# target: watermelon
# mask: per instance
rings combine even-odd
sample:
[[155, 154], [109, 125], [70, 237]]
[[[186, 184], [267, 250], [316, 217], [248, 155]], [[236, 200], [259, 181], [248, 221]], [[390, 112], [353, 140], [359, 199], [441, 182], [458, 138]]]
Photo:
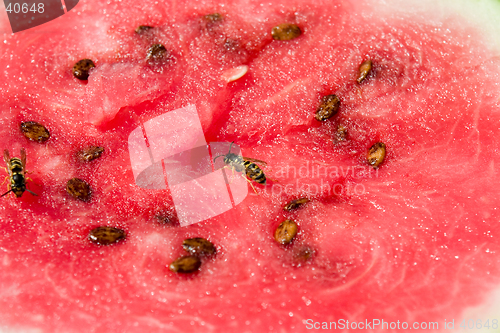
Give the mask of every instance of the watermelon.
[[[498, 186], [500, 110], [499, 32], [495, 19], [500, 10], [497, 1], [329, 0], [247, 1], [151, 2], [86, 0], [58, 18], [28, 30], [12, 33], [7, 16], [1, 7], [0, 146], [11, 154], [6, 159], [6, 184], [13, 182], [13, 164], [26, 151], [26, 190], [19, 198], [11, 192], [1, 198], [0, 213], [0, 328], [2, 332], [302, 332], [321, 329], [382, 331], [415, 329], [432, 331], [465, 330], [497, 331], [500, 280]], [[248, 174], [229, 163], [241, 157], [261, 160], [247, 163]], [[199, 207], [204, 216], [188, 221], [185, 214]], [[186, 210], [185, 202], [200, 203]]]

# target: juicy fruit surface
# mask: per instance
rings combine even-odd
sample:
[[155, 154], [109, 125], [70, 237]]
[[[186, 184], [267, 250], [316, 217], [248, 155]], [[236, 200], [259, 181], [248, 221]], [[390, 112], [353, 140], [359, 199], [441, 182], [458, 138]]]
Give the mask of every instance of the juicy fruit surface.
[[[3, 37], [0, 75], [1, 145], [17, 157], [21, 146], [28, 152], [27, 170], [33, 172], [27, 186], [39, 196], [4, 197], [0, 209], [1, 219], [0, 324], [10, 328], [39, 328], [45, 332], [108, 332], [306, 331], [305, 320], [319, 321], [381, 319], [388, 321], [426, 322], [458, 317], [466, 307], [484, 302], [489, 292], [498, 286], [498, 218], [498, 131], [500, 127], [498, 60], [481, 42], [478, 32], [451, 15], [444, 22], [416, 16], [411, 20], [378, 14], [371, 3], [336, 1], [314, 2], [290, 1], [267, 4], [240, 2], [164, 3], [160, 5], [123, 1], [105, 3], [85, 1], [65, 16], [38, 28]], [[255, 185], [260, 195], [250, 195], [234, 209], [202, 223], [179, 228], [169, 191], [144, 190], [135, 185], [127, 149], [128, 134], [147, 120], [191, 103], [196, 106], [208, 141], [236, 141], [245, 155], [267, 161], [271, 169], [265, 173], [278, 181], [265, 186]], [[182, 248], [183, 239], [205, 237], [218, 248], [215, 257], [203, 259], [199, 272], [184, 276], [170, 271], [168, 265], [186, 253]], [[88, 241], [88, 232], [103, 225], [125, 230], [126, 240], [111, 246], [99, 246]], [[335, 94], [342, 100], [338, 114], [322, 123], [313, 116], [323, 96]], [[50, 132], [50, 139], [43, 143], [28, 141], [18, 127], [28, 120], [43, 124]], [[297, 221], [298, 233], [289, 246], [278, 245], [273, 237], [275, 228], [286, 219]], [[91, 196], [87, 202], [74, 199], [65, 190], [68, 179], [79, 178], [90, 184]], [[303, 33], [292, 41], [274, 41], [270, 33], [273, 27], [283, 23], [297, 24]], [[379, 141], [387, 146], [386, 159], [377, 171], [366, 164], [366, 150]], [[87, 83], [72, 77], [75, 62], [88, 58], [95, 63]], [[164, 44], [169, 56], [160, 64], [149, 64], [146, 59], [150, 45]], [[86, 164], [77, 158], [78, 152], [92, 145], [106, 148], [99, 158]], [[234, 82], [223, 81], [223, 72], [247, 64], [249, 72]], [[370, 57], [374, 71], [360, 84], [356, 84], [358, 66]], [[282, 209], [289, 201], [303, 197], [311, 201], [289, 213]], [[334, 140], [339, 124], [347, 129], [346, 141]], [[224, 20], [206, 21], [202, 16], [218, 12]], [[135, 30], [140, 24], [154, 27], [138, 35]]]

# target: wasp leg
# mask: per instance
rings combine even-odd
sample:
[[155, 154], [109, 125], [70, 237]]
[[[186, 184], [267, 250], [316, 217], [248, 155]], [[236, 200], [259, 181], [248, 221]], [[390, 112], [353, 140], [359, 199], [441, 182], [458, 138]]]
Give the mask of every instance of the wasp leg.
[[28, 189], [25, 190], [27, 191], [33, 195], [35, 196], [39, 196], [37, 194]]
[[43, 185], [37, 184], [39, 183], [34, 182], [34, 180], [29, 177], [26, 177], [26, 180], [32, 181], [34, 185], [41, 187]]
[[[235, 177], [235, 171], [234, 167], [230, 169], [232, 170], [232, 176], [230, 182], [227, 184], [231, 184], [234, 181]], [[226, 165], [227, 166], [225, 166], [219, 170], [225, 169], [230, 167]]]
[[[220, 170], [226, 169], [230, 167], [226, 165], [227, 166], [222, 167]], [[232, 179], [231, 181], [227, 184], [231, 184], [232, 183]], [[234, 176], [234, 168], [233, 170], [233, 178]]]
[[[252, 183], [244, 174], [241, 174], [244, 179], [249, 183], [256, 194], [258, 195], [258, 193]], [[235, 178], [235, 168], [231, 168], [232, 170], [232, 178], [230, 182], [227, 184], [231, 184]], [[230, 168], [227, 165], [220, 169]]]
[[[230, 184], [234, 181], [235, 177], [235, 172], [234, 174], [235, 170], [236, 169], [232, 168], [231, 167], [232, 173], [231, 181], [227, 184]], [[227, 165], [226, 167], [228, 167]]]
[[266, 178], [274, 182], [278, 182], [278, 180], [271, 178], [268, 176], [268, 172], [271, 172], [272, 174], [272, 169], [269, 167], [266, 168], [266, 167], [259, 166], [262, 167], [260, 168], [266, 170]]
[[246, 176], [242, 174], [242, 177], [249, 183], [256, 194], [259, 195], [259, 194], [256, 190], [251, 181], [252, 180], [249, 180]]
[[9, 178], [9, 176], [6, 176], [3, 182], [0, 186], [2, 186]]
[[9, 186], [7, 186], [9, 190], [5, 193], [0, 196], [1, 197], [5, 196], [6, 195], [12, 191], [10, 184], [7, 185]]
[[268, 172], [272, 172], [272, 169], [271, 168], [267, 166], [268, 167], [261, 165], [259, 165], [260, 168], [264, 170], [266, 170], [266, 175], [265, 173], [266, 178], [273, 181], [274, 182], [278, 182], [278, 180], [268, 177]]
[[[31, 179], [32, 178], [26, 177], [26, 180], [32, 181], [33, 183], [34, 184], [41, 187], [42, 186], [38, 184]], [[39, 196], [38, 195], [27, 188], [26, 187], [26, 191], [27, 191], [33, 195], [35, 196]]]

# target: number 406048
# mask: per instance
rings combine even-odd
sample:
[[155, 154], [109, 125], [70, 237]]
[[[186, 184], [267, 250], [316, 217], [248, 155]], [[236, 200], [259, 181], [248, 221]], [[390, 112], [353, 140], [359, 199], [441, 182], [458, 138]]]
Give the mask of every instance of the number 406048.
[[39, 4], [34, 3], [30, 8], [29, 4], [25, 3], [19, 4], [21, 3], [9, 3], [6, 9], [7, 13], [26, 13], [30, 12], [35, 13], [43, 13], [44, 11], [44, 3], [37, 3]]
[[477, 330], [485, 328], [486, 329], [491, 329], [489, 328], [496, 330], [499, 328], [499, 323], [498, 319], [492, 319], [490, 325], [490, 321], [488, 318], [484, 323], [479, 319], [475, 321], [472, 319], [467, 320], [467, 322], [465, 319], [461, 322], [460, 327], [464, 329]]

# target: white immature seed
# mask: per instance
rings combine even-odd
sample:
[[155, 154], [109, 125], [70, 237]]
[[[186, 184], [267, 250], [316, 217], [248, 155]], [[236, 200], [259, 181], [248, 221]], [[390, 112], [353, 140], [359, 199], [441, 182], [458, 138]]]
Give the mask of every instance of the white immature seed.
[[223, 80], [229, 83], [237, 80], [244, 76], [248, 71], [248, 66], [246, 65], [242, 65], [234, 68], [229, 69], [223, 72], [222, 77]]

